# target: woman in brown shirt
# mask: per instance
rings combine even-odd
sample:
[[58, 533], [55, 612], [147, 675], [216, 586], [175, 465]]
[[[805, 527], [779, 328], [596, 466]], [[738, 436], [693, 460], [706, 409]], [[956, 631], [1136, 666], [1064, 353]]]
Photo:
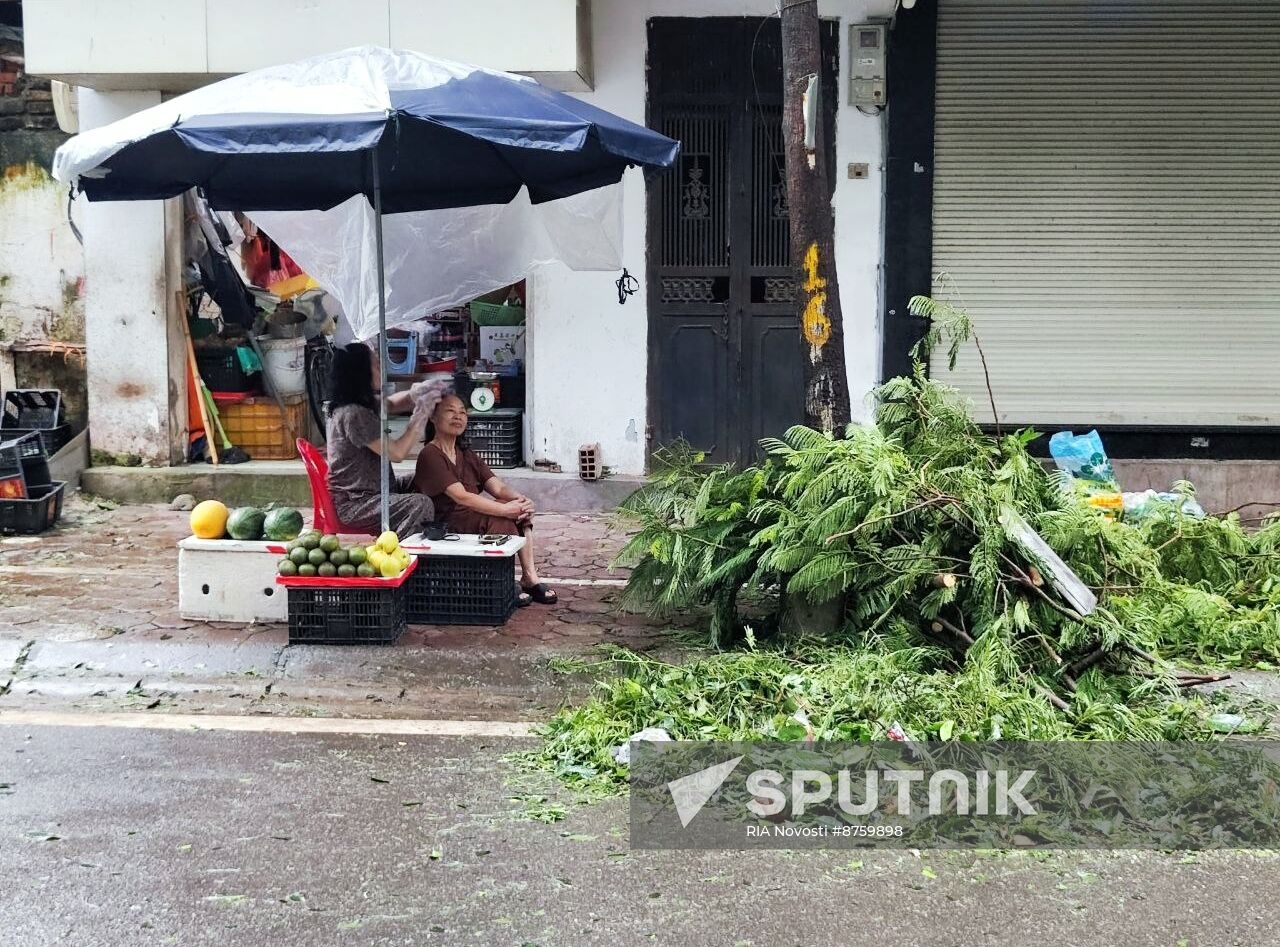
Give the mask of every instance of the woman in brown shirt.
[[453, 532], [478, 534], [523, 535], [527, 542], [518, 554], [522, 571], [521, 586], [528, 599], [522, 596], [523, 605], [529, 600], [548, 605], [557, 602], [557, 594], [540, 581], [534, 558], [532, 531], [534, 505], [528, 498], [514, 491], [498, 478], [476, 453], [460, 445], [457, 441], [465, 431], [468, 419], [466, 407], [457, 395], [447, 395], [436, 407], [427, 430], [428, 443], [418, 456], [414, 486], [417, 491], [431, 498], [439, 518]]

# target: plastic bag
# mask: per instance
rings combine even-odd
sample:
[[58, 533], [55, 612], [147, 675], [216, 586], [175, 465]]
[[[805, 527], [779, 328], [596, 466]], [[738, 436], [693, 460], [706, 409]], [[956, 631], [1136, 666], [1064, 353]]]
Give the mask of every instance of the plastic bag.
[[409, 389], [410, 399], [416, 408], [420, 407], [431, 414], [440, 401], [446, 395], [454, 392], [453, 376], [441, 372], [441, 377], [428, 378], [413, 384]]
[[1168, 505], [1195, 519], [1202, 519], [1206, 515], [1203, 509], [1193, 497], [1178, 493], [1160, 492], [1149, 489], [1144, 491], [1135, 493], [1127, 492], [1123, 494], [1124, 521], [1135, 523], [1160, 515], [1164, 515]]
[[[510, 286], [541, 266], [561, 263], [576, 271], [613, 271], [621, 268], [621, 184], [614, 184], [546, 203], [532, 204], [525, 188], [510, 203], [390, 214], [383, 219], [387, 326], [404, 326], [435, 312], [462, 305], [484, 294]], [[378, 334], [377, 269], [373, 212], [366, 198], [358, 195], [326, 211], [249, 212], [253, 222], [269, 233], [281, 249], [339, 301], [353, 338], [366, 341]]]
[[1113, 470], [1097, 431], [1093, 430], [1084, 435], [1076, 435], [1070, 431], [1057, 432], [1050, 438], [1050, 452], [1058, 468], [1069, 473], [1074, 477], [1109, 489], [1118, 489]]
[[1124, 511], [1124, 501], [1100, 436], [1095, 430], [1077, 436], [1071, 431], [1058, 432], [1050, 438], [1050, 452], [1058, 469], [1070, 478], [1071, 488], [1084, 504], [1098, 511], [1109, 519], [1116, 519]]

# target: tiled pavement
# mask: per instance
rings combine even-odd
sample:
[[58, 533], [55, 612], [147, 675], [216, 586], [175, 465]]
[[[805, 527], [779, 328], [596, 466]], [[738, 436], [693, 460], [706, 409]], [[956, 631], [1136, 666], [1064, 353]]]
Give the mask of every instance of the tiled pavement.
[[187, 515], [155, 505], [103, 509], [85, 499], [71, 498], [59, 527], [40, 537], [0, 537], [0, 708], [59, 705], [217, 712], [325, 713], [382, 716], [539, 718], [574, 688], [545, 667], [547, 657], [590, 654], [596, 645], [609, 642], [647, 651], [664, 643], [666, 623], [619, 611], [616, 604], [623, 572], [610, 572], [609, 563], [624, 540], [623, 531], [603, 515], [546, 514], [538, 519], [539, 568], [548, 579], [570, 580], [557, 586], [559, 606], [521, 608], [503, 627], [414, 626], [391, 648], [288, 647], [285, 625], [191, 622], [177, 613], [177, 541], [188, 534]]

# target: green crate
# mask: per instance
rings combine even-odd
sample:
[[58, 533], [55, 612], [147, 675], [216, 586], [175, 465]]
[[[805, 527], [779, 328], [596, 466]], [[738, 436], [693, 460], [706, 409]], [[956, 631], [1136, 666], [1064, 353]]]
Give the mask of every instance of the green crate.
[[516, 326], [525, 324], [525, 307], [498, 305], [474, 301], [470, 305], [471, 321], [478, 326]]

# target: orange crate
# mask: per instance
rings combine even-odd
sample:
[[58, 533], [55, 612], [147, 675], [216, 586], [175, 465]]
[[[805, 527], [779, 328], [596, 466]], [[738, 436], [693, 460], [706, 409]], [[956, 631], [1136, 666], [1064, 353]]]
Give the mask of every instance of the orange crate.
[[[286, 460], [298, 457], [294, 436], [307, 436], [305, 395], [298, 395], [283, 399], [288, 417], [288, 425], [282, 417], [281, 411], [274, 399], [263, 397], [248, 398], [238, 403], [219, 405], [219, 413], [228, 437], [235, 446], [242, 449], [254, 460]], [[290, 424], [295, 434], [290, 434]]]

